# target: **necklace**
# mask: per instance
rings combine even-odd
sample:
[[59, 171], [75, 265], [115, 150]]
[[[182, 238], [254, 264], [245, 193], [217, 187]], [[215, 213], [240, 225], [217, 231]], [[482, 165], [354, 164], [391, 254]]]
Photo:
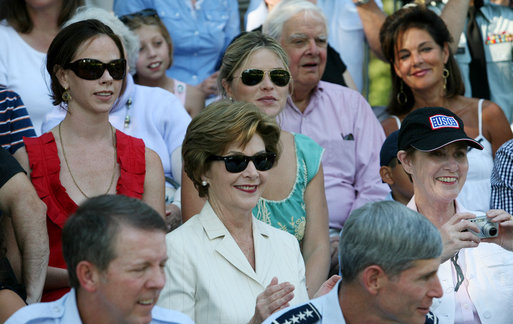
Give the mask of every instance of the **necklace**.
[[[58, 131], [61, 149], [63, 154], [64, 160], [73, 182], [82, 195], [89, 199], [90, 197], [84, 193], [84, 191], [80, 188], [75, 179], [73, 175], [69, 166], [64, 148], [63, 142], [61, 134], [61, 126], [62, 122], [60, 122], [58, 127]], [[111, 125], [112, 137], [112, 141], [114, 148], [114, 163], [112, 175], [110, 183], [108, 188], [105, 194], [107, 194], [110, 190], [114, 181], [115, 176], [116, 172], [117, 160], [117, 150], [115, 140], [115, 132]]]

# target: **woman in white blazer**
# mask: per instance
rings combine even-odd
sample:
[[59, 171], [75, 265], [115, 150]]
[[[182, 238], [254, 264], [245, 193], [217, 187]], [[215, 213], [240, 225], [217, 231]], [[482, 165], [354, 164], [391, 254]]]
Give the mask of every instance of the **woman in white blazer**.
[[165, 267], [166, 283], [158, 302], [160, 306], [182, 311], [187, 314], [197, 323], [259, 323], [274, 312], [289, 305], [308, 300], [305, 282], [305, 268], [297, 240], [292, 235], [261, 222], [252, 216], [252, 210], [256, 205], [263, 191], [267, 178], [267, 171], [272, 168], [280, 153], [279, 141], [280, 129], [274, 120], [262, 114], [254, 104], [221, 101], [210, 105], [193, 120], [188, 128], [182, 149], [185, 171], [202, 197], [207, 197], [207, 202], [201, 212], [167, 236], [168, 260]]
[[[467, 154], [468, 147], [475, 149], [483, 149], [480, 144], [465, 134], [462, 120], [448, 109], [437, 107], [429, 107], [415, 110], [406, 117], [401, 125], [398, 138], [398, 159], [413, 181], [414, 195], [408, 206], [424, 215], [440, 230], [443, 242], [442, 262], [438, 274], [444, 293], [443, 297], [434, 301], [431, 310], [439, 319], [441, 323], [510, 323], [513, 316], [513, 240], [513, 216], [502, 210], [491, 210], [484, 216], [485, 221], [492, 222], [491, 228], [498, 228], [498, 236], [491, 238], [479, 237], [484, 232], [473, 222], [476, 213], [467, 211], [456, 199], [465, 182], [468, 169]], [[487, 234], [497, 234], [492, 230]]]

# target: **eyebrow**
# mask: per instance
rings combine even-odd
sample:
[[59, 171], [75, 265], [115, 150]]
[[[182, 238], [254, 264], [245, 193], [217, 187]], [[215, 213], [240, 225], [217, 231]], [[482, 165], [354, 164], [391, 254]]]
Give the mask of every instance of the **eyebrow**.
[[[289, 35], [288, 39], [290, 40], [299, 39], [306, 39], [310, 38], [308, 35], [299, 33], [297, 33]], [[317, 39], [325, 40], [327, 39], [327, 35], [319, 35], [313, 38]]]

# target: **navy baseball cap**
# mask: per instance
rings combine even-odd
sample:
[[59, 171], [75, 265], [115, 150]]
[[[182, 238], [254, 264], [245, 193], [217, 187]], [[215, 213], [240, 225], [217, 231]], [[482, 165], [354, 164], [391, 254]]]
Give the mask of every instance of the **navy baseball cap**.
[[380, 166], [388, 166], [393, 159], [397, 157], [398, 147], [398, 138], [399, 130], [397, 130], [390, 134], [385, 140], [381, 148], [380, 153]]
[[410, 112], [403, 121], [398, 136], [398, 150], [405, 150], [411, 146], [418, 150], [427, 152], [435, 150], [447, 145], [455, 142], [464, 141], [470, 146], [480, 150], [483, 149], [482, 145], [473, 139], [467, 136], [464, 130], [464, 124], [460, 118], [449, 110], [441, 107], [425, 107]]

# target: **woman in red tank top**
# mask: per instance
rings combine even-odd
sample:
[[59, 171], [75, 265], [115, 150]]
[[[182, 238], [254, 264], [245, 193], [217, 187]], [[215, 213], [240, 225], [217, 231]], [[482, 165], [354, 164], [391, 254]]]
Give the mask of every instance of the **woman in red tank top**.
[[127, 69], [122, 43], [109, 27], [96, 20], [86, 20], [72, 24], [61, 30], [50, 45], [47, 58], [47, 69], [50, 74], [53, 103], [64, 107], [68, 111], [65, 119], [51, 131], [36, 138], [25, 138], [25, 149], [19, 149], [19, 161], [31, 175], [31, 180], [39, 196], [47, 205], [47, 223], [50, 245], [50, 257], [43, 301], [56, 300], [69, 290], [66, 266], [62, 255], [61, 234], [64, 224], [80, 203], [90, 197], [102, 194], [121, 194], [142, 199], [164, 216], [164, 176], [161, 161], [157, 154], [144, 146], [144, 141], [126, 135], [112, 127], [108, 119], [108, 114], [120, 93]]

